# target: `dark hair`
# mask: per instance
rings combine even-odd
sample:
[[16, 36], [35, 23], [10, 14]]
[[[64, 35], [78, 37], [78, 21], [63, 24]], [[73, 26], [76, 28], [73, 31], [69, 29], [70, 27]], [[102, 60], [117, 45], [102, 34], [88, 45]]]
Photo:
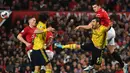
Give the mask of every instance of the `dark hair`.
[[27, 23], [29, 26], [29, 20], [33, 18], [36, 18], [36, 15], [30, 15], [32, 16], [27, 16]]
[[32, 16], [28, 16], [27, 19], [28, 21], [33, 18], [37, 18], [36, 17], [35, 15], [30, 15]]
[[39, 16], [39, 21], [42, 21], [44, 23], [48, 20], [49, 16], [47, 13], [40, 13]]
[[100, 23], [100, 18], [96, 17], [94, 18], [93, 19], [97, 20], [95, 21]]
[[99, 5], [101, 5], [101, 1], [100, 0], [96, 0], [94, 1], [90, 4], [95, 5], [101, 6]]

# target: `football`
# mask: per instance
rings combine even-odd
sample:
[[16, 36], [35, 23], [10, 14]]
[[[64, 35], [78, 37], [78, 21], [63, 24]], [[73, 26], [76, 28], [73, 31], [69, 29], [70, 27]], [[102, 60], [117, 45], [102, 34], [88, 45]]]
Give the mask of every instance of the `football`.
[[9, 12], [8, 11], [4, 11], [2, 12], [1, 13], [1, 18], [5, 19], [9, 18]]

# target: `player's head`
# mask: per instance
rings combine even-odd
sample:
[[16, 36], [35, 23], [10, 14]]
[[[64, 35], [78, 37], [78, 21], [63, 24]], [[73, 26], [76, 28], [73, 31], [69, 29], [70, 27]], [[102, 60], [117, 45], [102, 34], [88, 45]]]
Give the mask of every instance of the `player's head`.
[[92, 3], [92, 7], [95, 12], [97, 12], [101, 7], [101, 5], [100, 0], [96, 0], [96, 1]]
[[28, 22], [29, 26], [36, 26], [36, 17], [34, 16], [29, 16], [28, 18]]
[[39, 17], [39, 21], [44, 22], [42, 23], [46, 23], [49, 17], [50, 16], [46, 13], [40, 13]]
[[91, 21], [92, 25], [93, 30], [94, 29], [98, 28], [98, 27], [100, 24], [100, 19], [96, 17]]

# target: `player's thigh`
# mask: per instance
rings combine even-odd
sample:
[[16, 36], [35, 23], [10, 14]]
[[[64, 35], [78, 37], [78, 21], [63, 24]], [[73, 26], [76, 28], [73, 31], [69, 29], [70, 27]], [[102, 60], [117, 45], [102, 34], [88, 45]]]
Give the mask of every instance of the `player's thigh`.
[[39, 49], [41, 50], [33, 50], [31, 55], [32, 63], [34, 66], [40, 66], [45, 65], [49, 62], [48, 57], [44, 49]]
[[35, 70], [36, 72], [40, 72], [40, 68], [42, 67], [39, 66], [35, 66]]
[[116, 36], [115, 31], [113, 27], [111, 27], [111, 28], [107, 33], [107, 37], [108, 45], [115, 45], [115, 38]]
[[54, 53], [53, 51], [47, 50], [46, 51], [46, 52], [50, 60], [53, 59]]
[[99, 65], [101, 64], [104, 51], [99, 49], [97, 49], [97, 50], [92, 52], [92, 57], [94, 64]]
[[46, 66], [47, 69], [52, 69], [52, 64], [50, 63], [49, 62]]
[[81, 49], [83, 49], [85, 51], [91, 51], [91, 52], [96, 50], [97, 49], [92, 42], [90, 43], [85, 43], [81, 44]]
[[108, 30], [107, 34], [107, 38], [108, 40], [111, 39], [111, 38], [116, 36], [115, 31], [113, 27], [112, 26], [110, 30]]
[[30, 61], [31, 61], [31, 56], [32, 50], [28, 50], [30, 51], [27, 51], [27, 55]]
[[113, 53], [116, 47], [116, 45], [107, 45], [107, 49], [108, 49], [110, 53]]
[[109, 40], [108, 41], [108, 45], [115, 45], [115, 37], [113, 37]]

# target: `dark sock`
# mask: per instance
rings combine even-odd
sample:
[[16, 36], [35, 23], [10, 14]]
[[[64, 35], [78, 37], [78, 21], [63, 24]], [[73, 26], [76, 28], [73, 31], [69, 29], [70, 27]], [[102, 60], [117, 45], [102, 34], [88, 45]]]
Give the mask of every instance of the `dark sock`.
[[124, 64], [122, 60], [121, 59], [121, 58], [117, 52], [113, 52], [112, 54], [113, 58], [119, 62], [121, 67], [123, 68], [124, 66]]

